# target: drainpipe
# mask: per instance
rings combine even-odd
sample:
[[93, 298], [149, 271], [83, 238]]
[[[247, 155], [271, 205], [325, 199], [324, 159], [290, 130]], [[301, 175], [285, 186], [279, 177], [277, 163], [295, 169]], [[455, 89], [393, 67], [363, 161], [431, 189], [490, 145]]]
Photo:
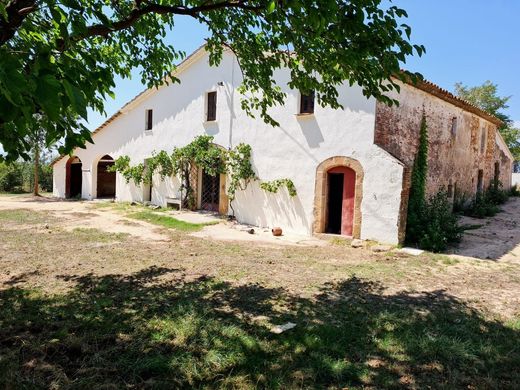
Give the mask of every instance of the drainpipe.
[[230, 111], [230, 116], [229, 131], [228, 148], [230, 151], [233, 147], [233, 142], [232, 138], [234, 117], [234, 102], [235, 86], [234, 79], [235, 65], [235, 61], [236, 59], [234, 54], [232, 52], [233, 60], [232, 58], [231, 77], [231, 82]]

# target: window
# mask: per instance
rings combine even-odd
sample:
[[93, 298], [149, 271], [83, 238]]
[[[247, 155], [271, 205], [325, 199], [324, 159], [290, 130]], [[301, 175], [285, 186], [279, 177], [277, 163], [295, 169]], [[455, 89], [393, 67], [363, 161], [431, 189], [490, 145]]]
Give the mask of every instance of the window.
[[148, 109], [146, 110], [145, 111], [145, 130], [152, 130], [153, 122], [153, 111], [152, 109]]
[[453, 187], [454, 186], [450, 183], [448, 186], [447, 190], [447, 194], [448, 198], [452, 198], [454, 194]]
[[216, 109], [217, 97], [217, 93], [218, 92], [214, 91], [212, 92], [208, 92], [207, 95], [207, 104], [206, 117], [206, 121], [215, 121], [216, 119]]
[[482, 193], [483, 191], [483, 171], [484, 170], [480, 169], [478, 170], [477, 193]]
[[487, 133], [487, 129], [486, 128], [482, 128], [481, 131], [481, 153], [484, 153], [486, 148]]
[[495, 189], [498, 189], [500, 180], [500, 164], [499, 162], [495, 162], [494, 167], [494, 183]]
[[451, 121], [451, 132], [452, 138], [455, 138], [457, 133], [457, 124], [458, 126], [457, 118], [455, 117], [453, 117]]
[[314, 91], [309, 94], [305, 94], [301, 93], [300, 104], [300, 114], [310, 114], [314, 113], [314, 104], [315, 96]]

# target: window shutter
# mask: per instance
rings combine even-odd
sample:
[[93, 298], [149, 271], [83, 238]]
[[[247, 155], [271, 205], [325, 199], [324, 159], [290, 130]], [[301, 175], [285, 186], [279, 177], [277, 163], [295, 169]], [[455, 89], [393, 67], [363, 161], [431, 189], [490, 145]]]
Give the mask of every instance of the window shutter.
[[313, 91], [312, 93], [307, 95], [305, 94], [301, 94], [300, 109], [300, 113], [305, 114], [309, 114], [314, 113], [314, 102], [315, 98], [314, 93]]
[[148, 109], [146, 113], [146, 125], [145, 129], [147, 130], [151, 130], [152, 129], [153, 121], [153, 111], [152, 109]]
[[216, 105], [217, 93], [215, 92], [209, 92], [207, 95], [207, 121], [215, 121], [216, 119]]

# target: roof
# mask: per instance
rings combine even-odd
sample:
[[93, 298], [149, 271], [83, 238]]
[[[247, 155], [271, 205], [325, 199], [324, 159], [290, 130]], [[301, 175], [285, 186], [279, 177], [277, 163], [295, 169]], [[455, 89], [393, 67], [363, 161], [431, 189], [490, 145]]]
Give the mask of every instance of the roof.
[[472, 113], [494, 124], [499, 127], [503, 125], [503, 122], [499, 119], [478, 107], [446, 90], [428, 80], [423, 79], [416, 82], [409, 80], [406, 83], [425, 92], [437, 97], [464, 110]]
[[[425, 79], [415, 82], [408, 80], [406, 83], [421, 90], [439, 98], [476, 115], [498, 126], [502, 126], [502, 121], [467, 101], [456, 96], [450, 92], [431, 82]], [[164, 85], [156, 89], [148, 88], [137, 95], [123, 106], [92, 132], [92, 136], [96, 134], [106, 127], [120, 116], [145, 98], [154, 93], [160, 88], [165, 86]], [[203, 53], [205, 48], [205, 44], [203, 44], [183, 60], [177, 67], [174, 74], [178, 74], [197, 59], [199, 55]], [[50, 163], [52, 166], [67, 155], [60, 155]]]
[[[167, 84], [163, 84], [163, 85], [157, 88], [148, 88], [144, 90], [137, 95], [129, 101], [124, 105], [104, 122], [92, 132], [92, 135], [95, 135], [131, 108], [145, 98], [154, 93], [160, 88], [164, 87]], [[189, 55], [178, 65], [173, 74], [177, 74], [183, 70], [193, 62], [203, 51], [206, 45], [202, 45]], [[50, 164], [52, 166], [68, 155], [60, 155], [53, 160]]]

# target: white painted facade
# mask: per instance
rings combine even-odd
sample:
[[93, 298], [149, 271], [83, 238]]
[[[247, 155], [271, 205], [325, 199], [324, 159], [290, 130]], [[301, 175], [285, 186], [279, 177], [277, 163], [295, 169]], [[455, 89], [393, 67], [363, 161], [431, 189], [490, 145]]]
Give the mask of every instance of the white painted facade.
[[[314, 115], [298, 116], [299, 92], [288, 89], [289, 73], [282, 69], [274, 78], [287, 94], [286, 105], [271, 109], [270, 113], [281, 125], [275, 128], [256, 118], [249, 117], [240, 108], [240, 96], [237, 90], [241, 82], [241, 74], [235, 57], [227, 51], [219, 67], [210, 67], [205, 49], [200, 49], [179, 66], [177, 76], [181, 82], [145, 92], [121, 109], [122, 113], [93, 136], [94, 143], [73, 152], [83, 163], [82, 199], [96, 198], [96, 167], [100, 158], [107, 154], [115, 159], [122, 155], [130, 156], [132, 165], [141, 163], [155, 151], [165, 150], [171, 152], [174, 147], [187, 145], [196, 135], [207, 134], [214, 136], [214, 142], [227, 149], [243, 142], [252, 146], [252, 163], [259, 180], [266, 181], [289, 177], [295, 184], [298, 194], [291, 198], [284, 188], [275, 194], [264, 192], [255, 181], [244, 191], [239, 191], [232, 205], [238, 221], [264, 227], [280, 226], [287, 232], [312, 235], [316, 172], [317, 167], [322, 161], [335, 156], [345, 156], [359, 161], [364, 171], [363, 188], [361, 238], [390, 243], [398, 243], [398, 225], [402, 186], [403, 165], [388, 153], [373, 143], [374, 135], [376, 101], [363, 96], [360, 87], [343, 86], [339, 90], [339, 102], [345, 107], [341, 111], [316, 105]], [[165, 197], [176, 197], [180, 183], [176, 178], [161, 180], [158, 176], [153, 181], [152, 203], [165, 206]], [[116, 201], [143, 201], [144, 189], [126, 181], [118, 173], [116, 181]], [[65, 197], [66, 156], [54, 164], [54, 196]], [[205, 122], [206, 93], [210, 91], [217, 91], [217, 122]], [[153, 130], [145, 131], [145, 109], [153, 109]]]

